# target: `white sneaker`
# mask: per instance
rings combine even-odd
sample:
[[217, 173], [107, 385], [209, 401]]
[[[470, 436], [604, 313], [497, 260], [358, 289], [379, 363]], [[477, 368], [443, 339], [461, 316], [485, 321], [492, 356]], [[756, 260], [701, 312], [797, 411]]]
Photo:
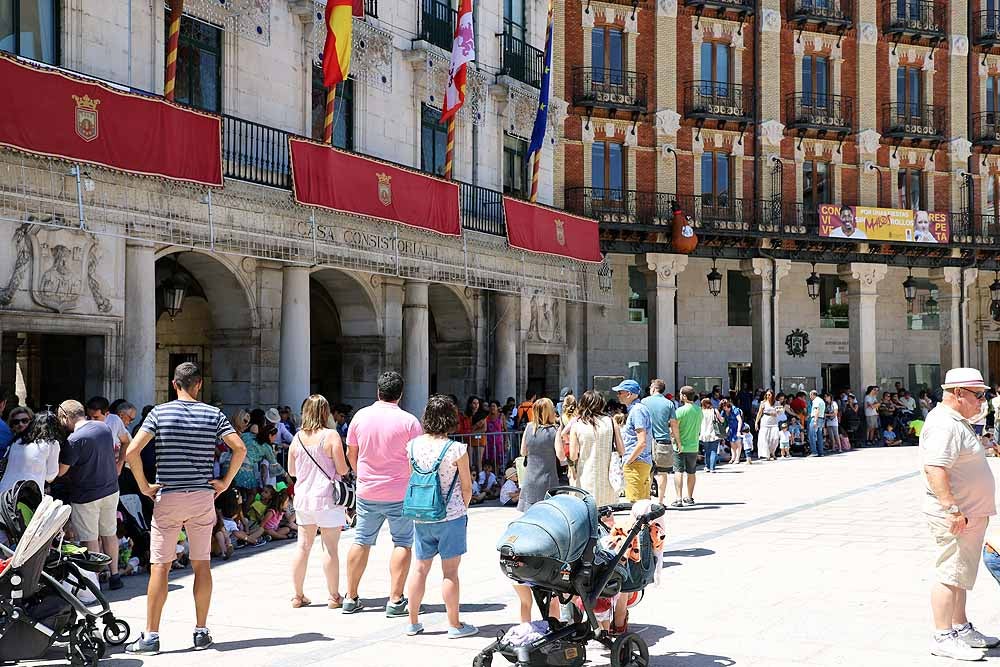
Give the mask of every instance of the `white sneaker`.
[[978, 661], [984, 659], [985, 655], [984, 650], [971, 647], [957, 637], [957, 633], [953, 632], [951, 634], [945, 635], [934, 635], [931, 642], [930, 651], [932, 655], [966, 661]]
[[973, 648], [983, 648], [983, 649], [996, 647], [1000, 643], [1000, 639], [984, 635], [973, 627], [970, 621], [960, 628], [955, 628], [955, 633], [960, 641]]

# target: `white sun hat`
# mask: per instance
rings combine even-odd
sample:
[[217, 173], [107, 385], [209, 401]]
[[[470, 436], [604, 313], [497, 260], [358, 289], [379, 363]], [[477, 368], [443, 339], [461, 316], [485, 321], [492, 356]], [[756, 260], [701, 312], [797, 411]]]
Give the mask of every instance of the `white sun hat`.
[[982, 374], [978, 369], [970, 368], [954, 368], [947, 371], [944, 383], [942, 383], [942, 389], [963, 388], [970, 388], [989, 389], [989, 386], [985, 384]]

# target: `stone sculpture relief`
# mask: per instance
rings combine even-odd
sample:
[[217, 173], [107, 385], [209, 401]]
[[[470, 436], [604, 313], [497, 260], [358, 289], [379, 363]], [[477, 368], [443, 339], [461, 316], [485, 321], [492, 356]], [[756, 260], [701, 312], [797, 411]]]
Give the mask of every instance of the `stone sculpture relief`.
[[561, 306], [559, 300], [540, 297], [536, 294], [531, 297], [529, 308], [529, 324], [527, 334], [527, 339], [548, 343], [560, 342], [563, 338], [561, 316]]

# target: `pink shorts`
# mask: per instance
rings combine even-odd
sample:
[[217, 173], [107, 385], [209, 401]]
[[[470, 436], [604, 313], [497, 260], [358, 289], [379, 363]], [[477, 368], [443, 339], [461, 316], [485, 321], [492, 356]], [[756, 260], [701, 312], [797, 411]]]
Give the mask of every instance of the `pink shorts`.
[[151, 527], [150, 562], [154, 564], [169, 564], [175, 559], [178, 536], [183, 526], [187, 535], [191, 560], [210, 560], [213, 531], [216, 521], [214, 502], [215, 493], [211, 490], [200, 490], [196, 491], [161, 493], [155, 503]]

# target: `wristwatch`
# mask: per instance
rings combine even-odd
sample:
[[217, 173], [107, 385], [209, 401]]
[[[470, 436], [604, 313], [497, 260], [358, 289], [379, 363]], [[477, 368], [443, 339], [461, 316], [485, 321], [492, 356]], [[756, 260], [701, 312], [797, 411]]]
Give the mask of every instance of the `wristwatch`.
[[961, 513], [960, 508], [956, 505], [953, 504], [945, 509], [946, 513], [952, 515], [956, 515]]

